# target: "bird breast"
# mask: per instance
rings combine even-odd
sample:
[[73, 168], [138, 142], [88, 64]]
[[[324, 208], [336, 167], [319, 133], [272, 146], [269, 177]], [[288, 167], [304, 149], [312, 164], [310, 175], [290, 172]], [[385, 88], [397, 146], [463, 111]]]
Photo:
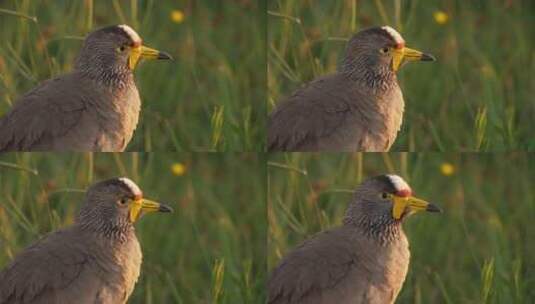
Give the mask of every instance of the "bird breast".
[[108, 303], [109, 299], [114, 300], [109, 303], [126, 303], [134, 288], [140, 274], [140, 270], [142, 261], [142, 254], [139, 242], [132, 232], [122, 241], [106, 239], [102, 239], [97, 243], [100, 248], [99, 252], [96, 256], [97, 265], [100, 267], [101, 279], [104, 283], [101, 290], [98, 293], [104, 303]]
[[410, 253], [407, 240], [404, 234], [402, 234], [402, 237], [396, 242], [392, 244], [392, 250], [389, 256], [387, 257], [385, 265], [385, 277], [389, 284], [394, 287], [395, 297], [397, 297], [397, 295], [401, 289], [405, 279], [408, 272], [409, 265], [410, 261]]
[[358, 250], [359, 259], [363, 268], [354, 271], [355, 282], [364, 277], [368, 278], [368, 283], [364, 292], [366, 298], [371, 303], [393, 303], [401, 289], [408, 271], [410, 255], [408, 244], [406, 236], [402, 233], [399, 238], [385, 245], [381, 245], [375, 241], [368, 239], [360, 239], [358, 243], [360, 248], [366, 248], [366, 250]]
[[137, 281], [139, 277], [142, 260], [142, 252], [137, 238], [133, 237], [123, 244], [119, 245], [123, 248], [117, 250], [115, 256], [116, 262], [122, 270], [121, 273], [122, 280], [122, 284], [121, 284], [124, 288], [125, 299], [125, 303], [132, 292]]
[[388, 150], [394, 142], [401, 127], [403, 118], [404, 108], [404, 101], [402, 92], [398, 85], [396, 84], [379, 99], [377, 103], [378, 107], [378, 111], [382, 117], [383, 140], [385, 145], [384, 149]]
[[131, 140], [133, 133], [137, 126], [140, 112], [141, 104], [139, 93], [135, 85], [131, 85], [133, 86], [128, 86], [128, 88], [124, 94], [119, 102], [123, 105], [119, 109], [119, 113], [121, 118], [122, 126], [126, 143], [127, 143]]
[[109, 103], [100, 107], [99, 112], [100, 123], [101, 127], [104, 131], [101, 137], [98, 141], [98, 145], [104, 150], [113, 151], [122, 151], [130, 141], [137, 126], [138, 122], [141, 105], [140, 97], [137, 89], [134, 83], [119, 89], [115, 89], [109, 93], [110, 97]]

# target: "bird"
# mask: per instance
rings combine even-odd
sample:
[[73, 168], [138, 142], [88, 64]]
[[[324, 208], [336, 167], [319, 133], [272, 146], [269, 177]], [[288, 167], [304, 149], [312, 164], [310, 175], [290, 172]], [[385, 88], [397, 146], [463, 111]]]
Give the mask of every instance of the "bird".
[[109, 304], [126, 303], [140, 274], [142, 255], [140, 245], [135, 233], [134, 224], [142, 215], [153, 212], [173, 212], [171, 207], [144, 198], [140, 188], [131, 180], [125, 177], [119, 177], [97, 182], [88, 188], [80, 212], [71, 226], [52, 232], [32, 244], [15, 257], [0, 273], [0, 304], [47, 303], [63, 304], [72, 303], [92, 303]]
[[403, 64], [410, 61], [436, 61], [432, 55], [406, 47], [404, 38], [391, 26], [371, 27], [356, 33], [348, 42], [344, 58], [336, 73], [316, 78], [278, 103], [268, 117], [267, 144], [268, 152], [292, 151], [312, 152], [316, 151], [337, 152], [384, 152], [390, 149], [401, 127], [404, 109], [404, 99], [395, 74]]
[[155, 59], [168, 60], [173, 59], [169, 54], [144, 46], [141, 38], [130, 26], [122, 24], [105, 27], [89, 33], [84, 41], [72, 71], [54, 78], [44, 81], [23, 95], [15, 102], [13, 107], [4, 117], [0, 118], [0, 151], [78, 151], [119, 152], [123, 151], [131, 139], [138, 122], [141, 105], [139, 93], [134, 80], [134, 70], [141, 59]]
[[358, 186], [348, 207], [342, 225], [319, 233], [308, 239], [287, 254], [272, 271], [268, 283], [268, 304], [336, 304], [393, 303], [401, 289], [408, 271], [410, 252], [407, 238], [402, 228], [402, 222], [410, 215], [420, 211], [443, 212], [438, 206], [412, 196], [412, 190], [399, 175], [387, 174], [369, 178]]

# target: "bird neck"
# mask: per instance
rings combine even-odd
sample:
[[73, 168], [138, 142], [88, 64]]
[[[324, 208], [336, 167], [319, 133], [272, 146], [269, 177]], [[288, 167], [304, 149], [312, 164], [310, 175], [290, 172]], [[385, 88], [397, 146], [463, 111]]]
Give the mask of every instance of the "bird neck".
[[103, 68], [94, 65], [88, 64], [79, 63], [75, 68], [76, 71], [80, 73], [85, 77], [90, 79], [100, 84], [113, 90], [122, 90], [134, 84], [134, 77], [132, 71], [127, 67], [114, 66]]
[[397, 77], [394, 71], [391, 70], [390, 67], [384, 67], [380, 66], [375, 69], [369, 67], [365, 61], [361, 60], [349, 60], [345, 59], [339, 71], [341, 73], [357, 85], [362, 88], [369, 91], [374, 94], [380, 94], [393, 89], [397, 84]]
[[80, 226], [82, 230], [89, 231], [93, 232], [106, 239], [119, 242], [120, 243], [126, 243], [133, 236], [135, 236], [135, 232], [133, 226], [129, 225], [121, 226], [116, 226], [101, 224], [96, 226], [88, 224], [81, 223]]
[[135, 236], [135, 231], [134, 227], [130, 222], [126, 220], [120, 221], [103, 221], [98, 214], [88, 214], [84, 215], [80, 215], [77, 220], [77, 224], [81, 230], [94, 233], [101, 237], [109, 240], [118, 242], [122, 243], [126, 243], [130, 239]]
[[354, 216], [347, 215], [344, 219], [344, 225], [354, 228], [358, 233], [362, 234], [366, 237], [377, 242], [381, 245], [384, 246], [400, 239], [403, 233], [401, 224], [401, 220], [394, 220], [390, 214], [386, 214], [379, 216], [374, 216], [372, 217], [361, 214]]

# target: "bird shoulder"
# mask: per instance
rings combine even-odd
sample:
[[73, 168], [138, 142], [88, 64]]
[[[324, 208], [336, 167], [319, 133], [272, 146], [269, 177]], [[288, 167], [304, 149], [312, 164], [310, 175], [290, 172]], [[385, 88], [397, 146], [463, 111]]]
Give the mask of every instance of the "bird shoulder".
[[268, 283], [268, 303], [300, 303], [299, 301], [310, 296], [320, 296], [322, 293], [334, 288], [348, 275], [356, 261], [356, 256], [349, 236], [343, 228], [322, 232], [304, 242], [287, 255], [273, 271]]
[[64, 236], [69, 234], [69, 230], [59, 230], [44, 237], [21, 252], [0, 274], [0, 303], [20, 303], [39, 302], [40, 298], [56, 294], [68, 289], [71, 283], [79, 276], [88, 260], [88, 257], [76, 246], [76, 242], [65, 242]]

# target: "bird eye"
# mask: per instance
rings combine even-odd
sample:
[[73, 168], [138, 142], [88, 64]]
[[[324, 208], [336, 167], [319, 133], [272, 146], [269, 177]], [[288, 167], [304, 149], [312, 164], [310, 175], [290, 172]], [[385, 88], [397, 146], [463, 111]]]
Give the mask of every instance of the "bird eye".
[[380, 50], [381, 53], [385, 54], [389, 52], [390, 50], [390, 48], [386, 47], [382, 48]]
[[385, 192], [381, 193], [382, 200], [383, 199], [388, 199], [390, 196], [388, 193]]
[[122, 46], [121, 46], [118, 48], [117, 49], [118, 52], [124, 52], [126, 48], [124, 45]]
[[127, 198], [124, 198], [120, 200], [119, 203], [121, 205], [125, 205], [131, 200]]

